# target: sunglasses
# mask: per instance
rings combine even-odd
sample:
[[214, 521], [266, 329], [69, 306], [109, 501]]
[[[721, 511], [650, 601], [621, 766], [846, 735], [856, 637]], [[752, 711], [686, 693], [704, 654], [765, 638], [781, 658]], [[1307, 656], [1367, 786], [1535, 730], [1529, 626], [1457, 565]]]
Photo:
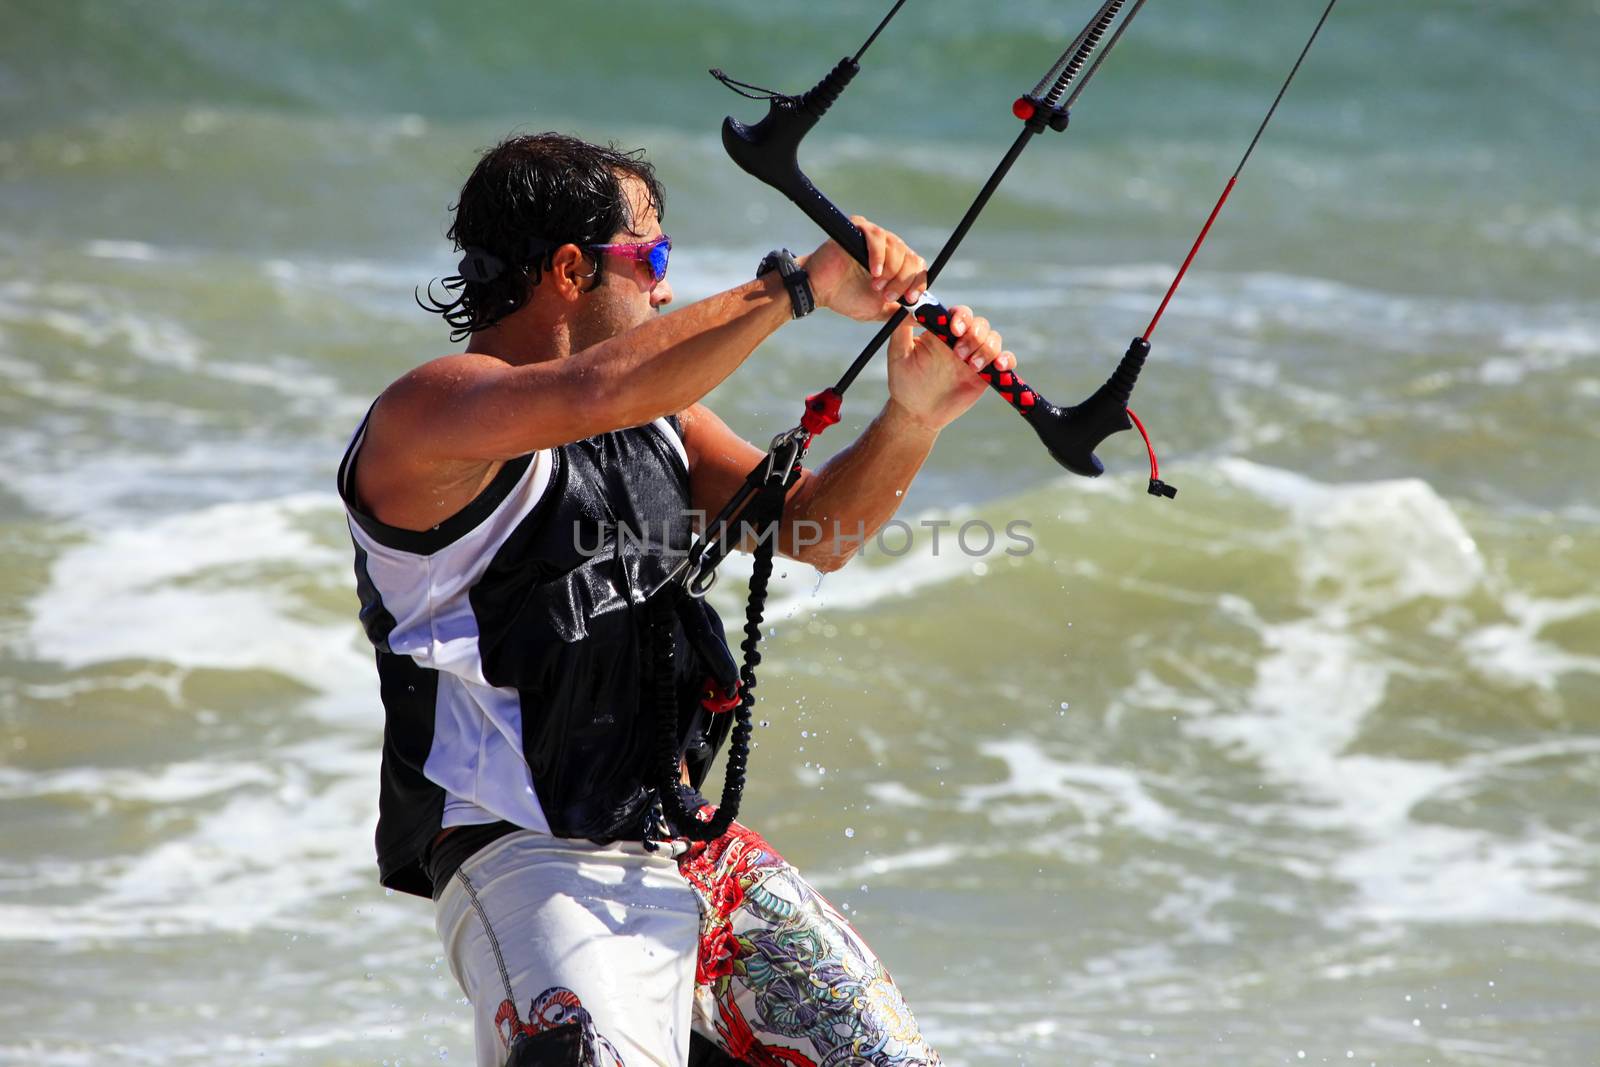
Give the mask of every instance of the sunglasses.
[[664, 234], [648, 242], [612, 243], [591, 245], [587, 246], [591, 251], [601, 252], [620, 256], [634, 261], [648, 264], [656, 282], [660, 282], [667, 273], [671, 239]]

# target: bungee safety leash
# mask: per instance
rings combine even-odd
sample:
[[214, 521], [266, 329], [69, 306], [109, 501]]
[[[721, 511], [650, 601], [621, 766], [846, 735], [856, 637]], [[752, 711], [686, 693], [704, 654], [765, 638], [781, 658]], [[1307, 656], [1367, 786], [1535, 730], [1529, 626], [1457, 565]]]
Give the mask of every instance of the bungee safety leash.
[[[693, 543], [683, 561], [650, 597], [657, 725], [654, 782], [664, 815], [680, 836], [705, 842], [721, 836], [736, 817], [745, 779], [764, 608], [787, 492], [801, 476], [802, 462], [813, 439], [838, 421], [843, 395], [908, 314], [947, 345], [954, 345], [948, 310], [928, 292], [915, 305], [905, 302], [871, 339], [834, 386], [807, 397], [800, 424], [773, 437], [767, 455]], [[738, 538], [756, 538], [737, 693], [706, 693], [704, 707], [734, 714], [722, 800], [715, 814], [689, 812], [679, 795], [679, 713], [674, 690], [672, 613], [679, 596], [703, 597], [713, 585], [718, 565], [739, 541], [730, 535], [737, 529]], [[1096, 478], [1105, 470], [1094, 450], [1111, 435], [1137, 426], [1150, 458], [1149, 494], [1173, 499], [1178, 491], [1160, 479], [1157, 459], [1146, 429], [1128, 405], [1156, 328], [1337, 1], [1330, 0], [1144, 332], [1133, 340], [1106, 382], [1080, 404], [1064, 408], [1050, 402], [1014, 373], [986, 367], [977, 372], [1032, 428], [1052, 458], [1071, 473]], [[784, 194], [861, 265], [868, 269], [866, 242], [858, 227], [805, 175], [798, 162], [798, 146], [860, 70], [859, 60], [907, 1], [897, 0], [854, 56], [842, 59], [815, 87], [798, 96], [779, 94], [711, 70], [713, 76], [744, 97], [769, 101], [768, 115], [753, 126], [725, 118], [722, 139], [728, 154], [743, 170]], [[1011, 111], [1024, 126], [927, 269], [929, 286], [935, 281], [1026, 146], [1044, 130], [1066, 131], [1072, 108], [1147, 0], [1103, 0], [1090, 20], [1033, 89], [1014, 101]]]

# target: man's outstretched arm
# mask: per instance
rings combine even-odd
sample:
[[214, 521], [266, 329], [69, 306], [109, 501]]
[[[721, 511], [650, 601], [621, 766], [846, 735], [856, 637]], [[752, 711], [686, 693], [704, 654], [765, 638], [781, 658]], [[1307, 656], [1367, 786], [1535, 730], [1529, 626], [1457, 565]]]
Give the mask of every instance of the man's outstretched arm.
[[[529, 304], [474, 339], [476, 350], [435, 360], [404, 375], [384, 392], [371, 414], [354, 480], [357, 496], [378, 520], [406, 529], [428, 530], [475, 498], [507, 459], [655, 419], [690, 406], [733, 371], [765, 337], [790, 318], [792, 304], [776, 273], [709, 298], [668, 316], [650, 316], [635, 328], [607, 331], [607, 313], [636, 307], [642, 298], [657, 308], [671, 299], [662, 277], [648, 287], [599, 294], [585, 282], [586, 258], [576, 244], [557, 248]], [[871, 255], [872, 272], [864, 271], [834, 242], [826, 242], [806, 262], [817, 304], [858, 320], [886, 319], [899, 295], [915, 296], [926, 283], [924, 262], [894, 235], [858, 218]], [[596, 342], [568, 353], [574, 334], [600, 336]], [[650, 271], [641, 267], [630, 284], [644, 286]], [[608, 274], [613, 290], [624, 283], [621, 272]]]
[[[611, 337], [562, 359], [528, 362], [475, 353], [447, 356], [415, 368], [388, 388], [374, 414], [372, 437], [402, 442], [412, 462], [501, 461], [620, 428], [639, 425], [690, 406], [727, 377], [770, 334], [791, 318], [791, 302], [776, 272]], [[874, 280], [830, 240], [806, 260], [818, 304], [859, 320], [883, 319], [892, 309], [895, 296], [920, 293], [925, 281], [921, 260], [891, 233], [858, 219], [884, 272]], [[575, 245], [557, 251], [557, 267], [541, 283], [580, 299], [582, 260]]]

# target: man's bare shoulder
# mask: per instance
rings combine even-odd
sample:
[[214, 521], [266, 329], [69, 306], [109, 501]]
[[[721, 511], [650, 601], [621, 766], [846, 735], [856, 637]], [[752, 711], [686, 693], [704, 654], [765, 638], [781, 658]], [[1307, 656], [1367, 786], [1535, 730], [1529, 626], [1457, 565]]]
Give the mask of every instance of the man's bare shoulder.
[[470, 499], [491, 461], [448, 455], [457, 420], [449, 414], [456, 400], [510, 368], [502, 359], [480, 353], [457, 353], [430, 360], [401, 375], [381, 393], [370, 414], [359, 466], [355, 469], [357, 495], [372, 514], [385, 523], [407, 529], [426, 529]]
[[425, 430], [431, 422], [470, 392], [507, 373], [512, 367], [500, 358], [482, 353], [461, 352], [439, 357], [414, 367], [396, 379], [379, 395], [370, 419], [369, 434], [376, 437], [405, 440]]
[[403, 456], [414, 462], [427, 458], [426, 444], [435, 429], [434, 423], [463, 395], [507, 371], [510, 367], [500, 358], [479, 353], [456, 353], [436, 358], [414, 367], [396, 379], [379, 395], [369, 418], [366, 452], [382, 455], [386, 461]]
[[389, 385], [379, 397], [379, 405], [393, 408], [406, 406], [415, 401], [436, 401], [441, 394], [452, 394], [481, 383], [486, 379], [505, 374], [511, 366], [498, 357], [482, 353], [462, 352], [439, 357], [412, 368]]

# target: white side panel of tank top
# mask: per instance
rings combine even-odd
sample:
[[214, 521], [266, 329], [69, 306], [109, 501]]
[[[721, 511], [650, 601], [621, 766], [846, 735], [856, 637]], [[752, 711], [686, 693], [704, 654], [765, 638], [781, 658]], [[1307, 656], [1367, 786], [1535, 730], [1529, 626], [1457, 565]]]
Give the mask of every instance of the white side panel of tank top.
[[549, 824], [536, 795], [522, 749], [522, 715], [518, 691], [470, 683], [453, 674], [440, 673], [436, 703], [432, 746], [423, 769], [425, 776], [448, 792], [442, 826], [470, 825], [505, 820], [527, 829], [549, 834]]
[[490, 516], [462, 537], [428, 556], [392, 549], [373, 540], [354, 522], [349, 523], [352, 535], [367, 553], [367, 571], [396, 624], [387, 641], [395, 654], [408, 655], [421, 666], [457, 676], [479, 685], [487, 685], [479, 653], [479, 630], [468, 596], [502, 543], [537, 505], [549, 485], [553, 464], [549, 451], [537, 452], [520, 480]]
[[670, 423], [664, 418], [659, 418], [653, 421], [651, 425], [655, 426], [669, 442], [681, 459], [686, 470], [689, 466], [686, 449], [678, 433], [674, 431]]

